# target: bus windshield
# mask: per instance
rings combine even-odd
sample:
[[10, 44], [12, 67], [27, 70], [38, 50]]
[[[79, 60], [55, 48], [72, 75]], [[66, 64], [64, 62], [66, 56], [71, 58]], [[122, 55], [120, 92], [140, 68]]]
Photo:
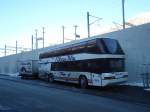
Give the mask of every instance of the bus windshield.
[[97, 39], [97, 45], [99, 48], [101, 52], [101, 53], [110, 54], [124, 54], [124, 53], [119, 44], [118, 41], [117, 41], [113, 39], [107, 38], [103, 38], [101, 39]]
[[124, 60], [122, 59], [109, 59], [109, 63], [108, 61], [109, 65], [109, 68], [111, 72], [124, 72]]

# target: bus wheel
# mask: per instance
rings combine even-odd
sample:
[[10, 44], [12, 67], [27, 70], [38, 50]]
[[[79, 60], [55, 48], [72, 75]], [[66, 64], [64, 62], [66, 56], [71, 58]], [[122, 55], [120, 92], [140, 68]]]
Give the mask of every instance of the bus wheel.
[[51, 73], [49, 76], [49, 82], [52, 83], [54, 82], [54, 77]]
[[79, 82], [80, 88], [84, 89], [87, 88], [88, 84], [87, 79], [85, 76], [81, 76], [79, 79]]

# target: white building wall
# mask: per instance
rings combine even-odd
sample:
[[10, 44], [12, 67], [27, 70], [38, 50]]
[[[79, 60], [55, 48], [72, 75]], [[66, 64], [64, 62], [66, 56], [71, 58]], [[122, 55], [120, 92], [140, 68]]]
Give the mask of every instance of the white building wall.
[[[137, 26], [123, 30], [112, 32], [100, 35], [95, 36], [98, 37], [106, 37], [118, 39], [122, 47], [126, 54], [126, 71], [128, 71], [129, 75], [129, 82], [142, 82], [140, 74], [145, 71], [144, 67], [141, 65], [146, 64], [150, 64], [150, 24], [145, 24], [143, 25]], [[36, 60], [41, 52], [44, 52], [51, 48], [49, 47], [45, 48], [28, 52], [20, 53], [20, 54], [3, 57], [0, 58], [0, 73], [13, 73], [18, 72], [17, 66], [17, 62], [20, 60], [32, 59]]]

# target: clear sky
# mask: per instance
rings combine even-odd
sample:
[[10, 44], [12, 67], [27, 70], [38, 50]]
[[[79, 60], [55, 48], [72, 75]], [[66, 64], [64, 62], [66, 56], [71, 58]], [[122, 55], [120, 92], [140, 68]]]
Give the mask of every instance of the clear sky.
[[[87, 30], [86, 26], [87, 22], [86, 19], [86, 15], [87, 11], [89, 11], [91, 15], [97, 16], [98, 17], [103, 18], [102, 20], [92, 25], [91, 26], [91, 35], [97, 34], [101, 30], [103, 25], [110, 25], [114, 21], [118, 23], [121, 23], [122, 19], [121, 6], [121, 0], [0, 0], [0, 48], [4, 47], [5, 43], [7, 45], [15, 46], [15, 41], [18, 40], [19, 46], [31, 47], [31, 37], [32, 33], [35, 37], [35, 29], [38, 29], [38, 37], [42, 36], [42, 28], [44, 25], [46, 33], [45, 36], [46, 46], [50, 45], [50, 43], [53, 44], [60, 43], [62, 40], [62, 30], [61, 26], [64, 25], [65, 27], [65, 37], [68, 38], [74, 38], [74, 30], [73, 26], [78, 25], [79, 27], [77, 29], [78, 34], [80, 34], [82, 38], [87, 36]], [[144, 12], [149, 12], [150, 10], [150, 0], [125, 0], [125, 10], [126, 20], [137, 15], [138, 14]], [[90, 21], [94, 21], [94, 18], [90, 18]], [[93, 27], [96, 27], [97, 32], [94, 32], [95, 28]]]

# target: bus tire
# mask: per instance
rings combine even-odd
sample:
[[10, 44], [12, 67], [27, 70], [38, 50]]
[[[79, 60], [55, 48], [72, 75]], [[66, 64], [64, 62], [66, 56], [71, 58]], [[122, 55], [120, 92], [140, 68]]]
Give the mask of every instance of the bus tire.
[[54, 78], [53, 74], [49, 74], [49, 82], [52, 83], [54, 82]]
[[84, 76], [80, 76], [79, 80], [79, 84], [80, 88], [84, 89], [88, 87], [88, 82], [86, 77]]

